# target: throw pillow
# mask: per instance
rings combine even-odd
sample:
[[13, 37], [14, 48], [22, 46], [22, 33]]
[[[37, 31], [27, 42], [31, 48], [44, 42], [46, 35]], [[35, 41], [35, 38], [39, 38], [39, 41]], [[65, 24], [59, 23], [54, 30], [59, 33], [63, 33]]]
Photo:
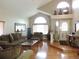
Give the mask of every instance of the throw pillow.
[[17, 34], [16, 33], [12, 33], [12, 35], [15, 41], [19, 40], [17, 38]]
[[9, 34], [10, 38], [10, 42], [13, 42], [14, 40], [13, 36], [11, 35], [13, 34]]
[[1, 41], [8, 41], [9, 43], [9, 39], [8, 35], [2, 35], [1, 37]]
[[4, 50], [3, 49], [0, 45], [0, 50]]
[[16, 33], [17, 40], [21, 39], [21, 33]]

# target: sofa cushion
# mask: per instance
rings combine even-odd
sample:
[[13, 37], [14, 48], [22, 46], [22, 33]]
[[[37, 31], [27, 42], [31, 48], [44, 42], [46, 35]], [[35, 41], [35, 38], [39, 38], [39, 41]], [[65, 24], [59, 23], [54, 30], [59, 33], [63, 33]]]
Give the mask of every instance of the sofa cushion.
[[21, 33], [16, 33], [17, 37], [18, 40], [22, 38], [22, 37]]
[[16, 33], [11, 33], [11, 34], [13, 37], [14, 41], [17, 41], [18, 40], [17, 37]]
[[1, 37], [1, 41], [8, 41], [9, 43], [9, 35], [2, 35]]
[[3, 49], [0, 45], [0, 50], [4, 50]]
[[40, 32], [35, 32], [32, 37], [31, 39], [37, 39], [35, 40], [39, 39], [42, 39], [43, 38], [43, 34]]
[[8, 45], [6, 44], [10, 42], [6, 41], [0, 41], [0, 45]]
[[14, 40], [18, 40], [21, 39], [21, 34], [19, 33], [12, 33], [12, 35], [14, 39]]

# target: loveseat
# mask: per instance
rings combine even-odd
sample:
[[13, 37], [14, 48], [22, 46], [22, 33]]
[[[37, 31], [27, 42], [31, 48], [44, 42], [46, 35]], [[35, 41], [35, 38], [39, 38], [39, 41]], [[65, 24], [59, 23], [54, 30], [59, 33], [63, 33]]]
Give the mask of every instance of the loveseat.
[[30, 59], [31, 56], [33, 52], [34, 51], [30, 50], [20, 51], [22, 50], [20, 45], [10, 46], [2, 46], [4, 45], [0, 46], [0, 59]]
[[21, 43], [26, 41], [26, 38], [22, 38], [22, 37], [21, 33], [11, 33], [9, 34], [0, 36], [0, 45], [17, 45], [21, 44]]
[[31, 38], [33, 40], [42, 40], [43, 38], [43, 33], [39, 32], [34, 32], [34, 33]]
[[0, 46], [1, 47], [0, 50], [0, 59], [17, 59], [15, 58], [19, 57], [21, 49], [21, 47], [19, 46], [15, 46], [9, 47], [11, 46], [4, 47], [6, 46]]

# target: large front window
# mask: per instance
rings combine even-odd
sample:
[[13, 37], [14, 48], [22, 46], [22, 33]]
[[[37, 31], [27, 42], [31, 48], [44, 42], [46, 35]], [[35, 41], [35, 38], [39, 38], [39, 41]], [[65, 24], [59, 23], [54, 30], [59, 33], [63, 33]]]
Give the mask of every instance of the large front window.
[[34, 22], [33, 28], [33, 32], [42, 32], [43, 34], [47, 34], [48, 32], [48, 27], [46, 19], [43, 17], [37, 17]]
[[4, 34], [3, 33], [4, 22], [0, 22], [0, 35]]

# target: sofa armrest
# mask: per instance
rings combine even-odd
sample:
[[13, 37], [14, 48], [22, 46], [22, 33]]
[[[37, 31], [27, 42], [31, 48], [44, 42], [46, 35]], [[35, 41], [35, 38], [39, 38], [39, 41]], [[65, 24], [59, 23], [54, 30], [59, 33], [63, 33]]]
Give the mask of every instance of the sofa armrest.
[[30, 59], [33, 53], [33, 51], [31, 50], [27, 50], [23, 52], [17, 59]]
[[2, 50], [0, 50], [0, 59], [13, 59], [17, 58], [20, 54], [20, 50], [21, 50], [20, 46], [14, 46], [16, 47], [12, 47], [6, 48]]

